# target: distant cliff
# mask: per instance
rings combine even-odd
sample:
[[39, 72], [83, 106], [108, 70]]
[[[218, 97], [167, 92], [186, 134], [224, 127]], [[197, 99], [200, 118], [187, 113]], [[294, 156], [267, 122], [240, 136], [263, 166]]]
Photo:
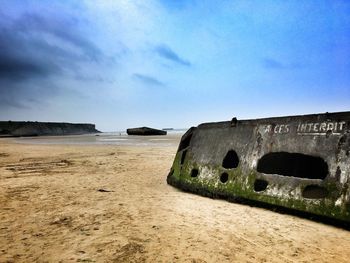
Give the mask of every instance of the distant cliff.
[[39, 122], [7, 121], [0, 121], [0, 136], [32, 136], [55, 135], [73, 135], [93, 133], [99, 133], [99, 131], [95, 129], [95, 124], [80, 124], [66, 123], [44, 122]]

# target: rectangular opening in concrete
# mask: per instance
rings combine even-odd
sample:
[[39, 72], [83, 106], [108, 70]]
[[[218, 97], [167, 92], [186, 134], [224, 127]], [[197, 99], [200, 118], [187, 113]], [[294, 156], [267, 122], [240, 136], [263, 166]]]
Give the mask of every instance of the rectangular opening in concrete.
[[327, 197], [328, 193], [328, 191], [324, 188], [320, 186], [316, 185], [309, 185], [303, 190], [302, 195], [304, 198], [313, 199], [319, 199]]
[[184, 150], [182, 153], [181, 157], [181, 161], [180, 164], [183, 165], [184, 164], [187, 152], [187, 150]]
[[196, 128], [194, 128], [192, 127], [189, 131], [185, 133], [181, 140], [179, 145], [178, 152], [189, 147], [190, 143], [192, 138], [193, 132]]
[[328, 165], [321, 157], [317, 157], [303, 154], [299, 153], [277, 152], [272, 152], [265, 155], [258, 161], [257, 170], [258, 172], [268, 174], [276, 174], [278, 175], [312, 179], [325, 179], [328, 174]]

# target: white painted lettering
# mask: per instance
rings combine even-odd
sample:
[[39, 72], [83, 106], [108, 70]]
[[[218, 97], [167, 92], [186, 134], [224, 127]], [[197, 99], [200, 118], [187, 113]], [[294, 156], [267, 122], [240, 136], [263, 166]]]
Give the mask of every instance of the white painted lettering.
[[272, 128], [271, 125], [267, 125], [265, 128], [265, 132], [268, 133], [270, 132]]
[[334, 124], [332, 123], [328, 123], [327, 126], [327, 130], [331, 130], [331, 132], [334, 128]]
[[339, 131], [342, 131], [343, 129], [343, 124], [344, 126], [345, 122], [340, 122], [339, 125]]
[[280, 125], [279, 129], [279, 133], [282, 133], [283, 131], [283, 129], [284, 125]]
[[310, 132], [311, 132], [313, 124], [314, 123], [308, 123], [307, 125], [309, 129], [307, 130]]
[[327, 130], [328, 131], [332, 131], [333, 135], [339, 135], [341, 131], [345, 129], [346, 121], [341, 121], [343, 122], [321, 122], [311, 123], [313, 122], [303, 123], [299, 122], [296, 126], [291, 127], [291, 124], [286, 124], [266, 125], [265, 128], [265, 132], [272, 132], [276, 134], [286, 134], [292, 132], [290, 131], [296, 129], [296, 132], [300, 135], [326, 135]]
[[319, 128], [320, 132], [326, 132], [327, 128], [326, 130], [327, 124], [323, 122], [323, 123], [320, 124], [320, 130]]
[[301, 124], [300, 132], [301, 130], [301, 132], [305, 132], [307, 127], [307, 124]]
[[286, 125], [285, 126], [285, 132], [288, 133], [290, 132], [290, 128], [288, 124]]

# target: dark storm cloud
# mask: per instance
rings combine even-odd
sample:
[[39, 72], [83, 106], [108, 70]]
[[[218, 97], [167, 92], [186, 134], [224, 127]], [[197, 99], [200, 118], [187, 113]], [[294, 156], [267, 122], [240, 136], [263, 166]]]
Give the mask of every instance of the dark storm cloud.
[[182, 58], [177, 54], [169, 47], [165, 45], [159, 45], [155, 47], [155, 52], [160, 56], [166, 59], [176, 63], [180, 65], [187, 66], [191, 66], [191, 63], [187, 60], [183, 58]]
[[[50, 67], [50, 65], [45, 65], [48, 63], [43, 63], [42, 59], [36, 55], [32, 54], [31, 48], [28, 48], [28, 43], [25, 42], [25, 36], [21, 36], [18, 32], [11, 30], [13, 29], [5, 28], [0, 25], [0, 51], [1, 49], [0, 58], [0, 80], [10, 80], [17, 83], [24, 79], [36, 76], [48, 76], [54, 67], [57, 71], [57, 66]], [[31, 43], [32, 49], [33, 47], [33, 43]], [[8, 86], [11, 83], [7, 83]], [[3, 87], [1, 85], [0, 89]]]
[[83, 54], [82, 58], [98, 61], [101, 59], [102, 55], [101, 51], [90, 41], [83, 36], [81, 32], [79, 32], [79, 26], [80, 22], [76, 19], [71, 17], [67, 17], [49, 18], [41, 16], [37, 14], [26, 13], [14, 24], [14, 29], [21, 32], [28, 32], [33, 31], [46, 33], [52, 35], [57, 38], [66, 42], [80, 49]]
[[39, 76], [46, 77], [51, 74], [60, 72], [60, 69], [69, 69], [75, 64], [80, 61], [99, 61], [103, 56], [99, 49], [73, 28], [77, 22], [68, 18], [64, 18], [54, 20], [34, 14], [24, 14], [18, 19], [9, 23], [0, 19], [0, 47], [1, 51], [0, 58], [0, 79], [7, 79], [20, 80], [23, 78], [37, 77]]
[[136, 73], [132, 75], [132, 78], [144, 84], [152, 86], [165, 86], [165, 84], [157, 79], [153, 77], [141, 74]]
[[42, 63], [37, 63], [37, 61], [27, 61], [17, 57], [13, 56], [7, 56], [7, 54], [0, 54], [0, 79], [11, 79], [17, 82], [22, 79], [29, 77], [40, 76], [47, 76], [51, 73], [58, 70], [58, 68], [52, 65], [45, 65]]
[[81, 63], [99, 63], [105, 59], [101, 51], [88, 39], [84, 35], [80, 29], [80, 22], [74, 18], [61, 14], [60, 16], [50, 17], [44, 14], [30, 13], [25, 13], [14, 19], [4, 16], [0, 9], [0, 53], [0, 107], [4, 107], [9, 106], [21, 108], [26, 107], [24, 101], [32, 103], [36, 96], [49, 96], [56, 93], [61, 88], [50, 84], [50, 80], [55, 77], [63, 77], [69, 74], [71, 75], [80, 74]]

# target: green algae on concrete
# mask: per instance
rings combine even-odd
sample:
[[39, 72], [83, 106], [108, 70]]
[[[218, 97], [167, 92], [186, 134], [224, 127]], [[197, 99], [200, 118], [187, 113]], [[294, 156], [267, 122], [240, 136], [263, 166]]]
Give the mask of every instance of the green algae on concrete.
[[[178, 188], [205, 196], [235, 200], [249, 200], [334, 218], [350, 222], [350, 170], [349, 166], [350, 134], [349, 130], [350, 112], [298, 116], [253, 120], [212, 123], [203, 124], [189, 130], [182, 138], [170, 172], [167, 179], [168, 183]], [[233, 151], [239, 159], [231, 161], [236, 163], [226, 168], [225, 159]], [[270, 153], [275, 153], [270, 156], [268, 165], [262, 165], [261, 159]], [[278, 160], [274, 161], [271, 157], [277, 156]], [[320, 129], [320, 127], [329, 128], [328, 130]]]

